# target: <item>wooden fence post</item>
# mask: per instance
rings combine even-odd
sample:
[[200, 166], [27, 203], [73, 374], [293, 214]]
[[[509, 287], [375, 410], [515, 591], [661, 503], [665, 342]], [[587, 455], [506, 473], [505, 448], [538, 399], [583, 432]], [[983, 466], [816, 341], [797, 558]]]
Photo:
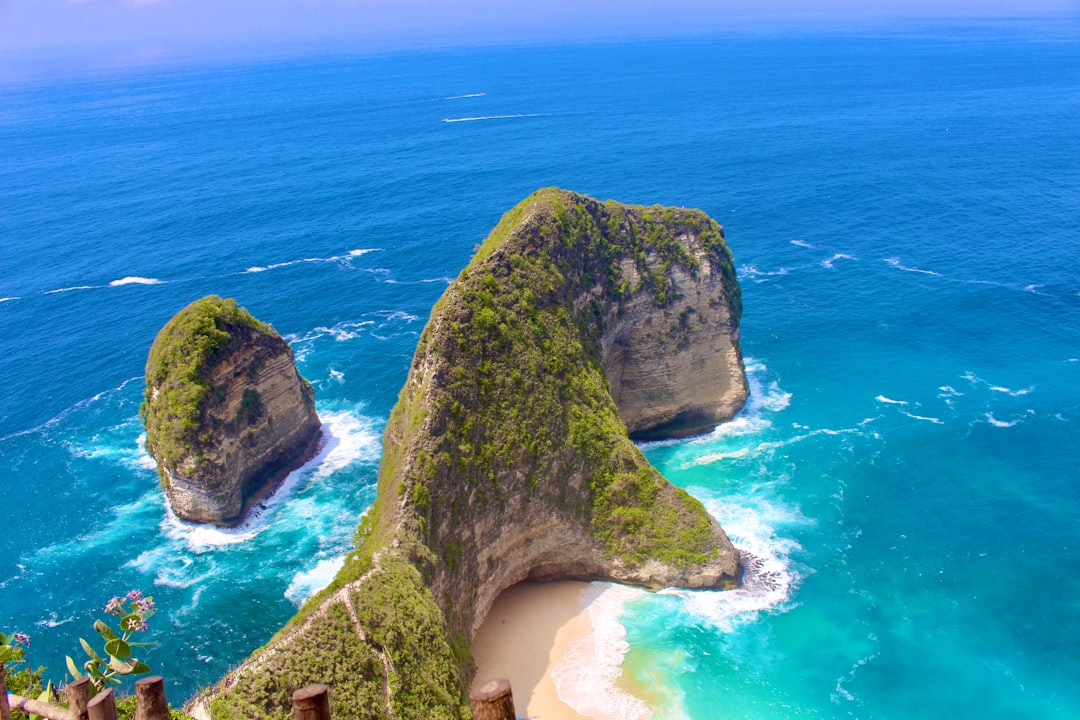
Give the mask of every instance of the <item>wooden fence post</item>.
[[324, 684], [312, 684], [295, 691], [292, 696], [294, 720], [331, 720], [328, 689]]
[[134, 720], [170, 720], [169, 706], [165, 696], [164, 681], [161, 676], [151, 676], [135, 682], [136, 695], [136, 708]]
[[115, 701], [114, 694], [112, 689], [107, 689], [92, 698], [87, 706], [87, 711], [89, 720], [117, 720]]
[[499, 678], [490, 681], [472, 690], [469, 697], [470, 705], [473, 714], [474, 720], [516, 720], [515, 710], [509, 679]]
[[87, 707], [93, 692], [93, 688], [89, 677], [84, 677], [69, 684], [66, 689], [66, 694], [68, 702], [68, 712], [71, 720], [87, 720], [88, 716], [87, 711]]
[[0, 720], [11, 720], [10, 711], [7, 695], [6, 676], [6, 666], [0, 664]]

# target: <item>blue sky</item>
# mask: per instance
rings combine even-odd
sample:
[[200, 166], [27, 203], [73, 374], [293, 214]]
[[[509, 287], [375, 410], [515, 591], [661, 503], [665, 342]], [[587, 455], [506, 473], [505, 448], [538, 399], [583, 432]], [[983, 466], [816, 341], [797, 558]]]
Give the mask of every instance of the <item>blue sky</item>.
[[274, 47], [312, 50], [322, 47], [361, 53], [406, 48], [620, 38], [730, 32], [856, 30], [931, 21], [1037, 17], [1075, 24], [1080, 15], [1080, 0], [502, 0], [0, 0], [0, 53], [10, 58], [33, 58], [65, 52], [67, 56], [121, 64], [151, 63], [174, 55], [204, 52], [239, 54]]

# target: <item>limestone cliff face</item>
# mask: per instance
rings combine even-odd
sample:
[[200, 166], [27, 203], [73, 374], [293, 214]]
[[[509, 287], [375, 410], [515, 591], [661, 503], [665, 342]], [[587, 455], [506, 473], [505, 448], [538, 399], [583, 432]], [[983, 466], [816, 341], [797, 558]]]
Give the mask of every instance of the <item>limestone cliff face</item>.
[[[619, 413], [632, 439], [672, 438], [703, 433], [732, 418], [746, 400], [748, 391], [739, 348], [739, 306], [726, 287], [723, 260], [718, 261], [692, 232], [684, 231], [677, 239], [697, 262], [692, 270], [674, 264], [667, 271], [671, 284], [671, 302], [659, 307], [650, 293], [637, 292], [614, 303], [604, 320], [604, 331], [600, 345], [600, 357]], [[628, 258], [621, 262], [621, 273], [632, 284], [640, 284], [641, 270]], [[651, 272], [663, 271], [658, 257], [645, 262]]]
[[210, 296], [185, 307], [158, 333], [147, 364], [147, 388], [143, 414], [147, 429], [147, 450], [156, 459], [162, 483], [174, 513], [184, 519], [226, 525], [237, 523], [250, 503], [259, 499], [273, 483], [313, 456], [320, 436], [320, 423], [314, 408], [312, 387], [297, 373], [291, 348], [270, 326], [260, 323], [233, 301]]
[[702, 431], [733, 415], [747, 395], [737, 337], [741, 302], [732, 261], [719, 226], [700, 211], [603, 203], [573, 193], [547, 188], [509, 211], [436, 306], [420, 340], [405, 386], [384, 432], [378, 496], [358, 531], [358, 545], [332, 586], [309, 601], [284, 631], [205, 696], [217, 718], [289, 715], [288, 692], [311, 681], [331, 684], [334, 718], [460, 718], [469, 715], [463, 696], [472, 673], [467, 646], [499, 592], [524, 579], [605, 579], [651, 587], [728, 588], [738, 583], [738, 553], [699, 502], [661, 477], [628, 438], [627, 427], [646, 437]]

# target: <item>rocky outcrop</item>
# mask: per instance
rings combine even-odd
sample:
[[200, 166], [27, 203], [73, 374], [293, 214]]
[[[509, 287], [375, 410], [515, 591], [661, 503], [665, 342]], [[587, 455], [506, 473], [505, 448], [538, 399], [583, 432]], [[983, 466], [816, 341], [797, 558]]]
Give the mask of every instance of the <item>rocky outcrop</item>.
[[312, 387], [297, 373], [291, 348], [271, 326], [260, 322], [231, 300], [209, 295], [185, 307], [161, 329], [150, 351], [146, 371], [146, 396], [141, 413], [146, 425], [146, 447], [157, 463], [159, 476], [175, 515], [185, 519], [222, 525], [236, 524], [247, 509], [280, 479], [314, 455], [320, 436], [320, 423], [314, 408]]
[[740, 294], [721, 228], [701, 211], [607, 203], [549, 188], [538, 192], [507, 213], [435, 307], [420, 340], [404, 387], [384, 432], [377, 500], [358, 530], [358, 545], [331, 586], [310, 600], [282, 632], [203, 697], [218, 718], [288, 717], [290, 691], [311, 682], [330, 683], [334, 718], [467, 718], [464, 694], [472, 675], [468, 644], [499, 593], [522, 580], [603, 579], [651, 587], [728, 588], [738, 583], [738, 556], [722, 529], [697, 500], [660, 477], [628, 437], [627, 426], [644, 436], [702, 431], [735, 412], [747, 395], [738, 343]]
[[[632, 439], [641, 440], [682, 437], [703, 433], [732, 418], [747, 399], [747, 386], [739, 345], [739, 316], [738, 295], [724, 287], [725, 273], [695, 235], [687, 232], [676, 239], [696, 262], [689, 267], [673, 264], [665, 271], [670, 284], [670, 302], [659, 306], [649, 293], [634, 293], [612, 304], [604, 321], [604, 331], [600, 343], [600, 357], [614, 401]], [[629, 257], [621, 261], [621, 274], [633, 285], [641, 283], [641, 271]], [[665, 272], [654, 257], [646, 272]]]

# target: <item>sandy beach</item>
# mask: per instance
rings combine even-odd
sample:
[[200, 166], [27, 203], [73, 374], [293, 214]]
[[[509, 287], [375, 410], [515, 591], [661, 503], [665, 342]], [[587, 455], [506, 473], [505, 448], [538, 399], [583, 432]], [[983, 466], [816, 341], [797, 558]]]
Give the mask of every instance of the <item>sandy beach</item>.
[[500, 676], [510, 679], [518, 717], [534, 720], [576, 720], [586, 718], [561, 701], [550, 675], [553, 667], [575, 641], [590, 634], [593, 629], [588, 610], [581, 604], [580, 595], [589, 583], [564, 581], [551, 583], [522, 583], [502, 593], [475, 637], [472, 647], [478, 669], [474, 686]]

